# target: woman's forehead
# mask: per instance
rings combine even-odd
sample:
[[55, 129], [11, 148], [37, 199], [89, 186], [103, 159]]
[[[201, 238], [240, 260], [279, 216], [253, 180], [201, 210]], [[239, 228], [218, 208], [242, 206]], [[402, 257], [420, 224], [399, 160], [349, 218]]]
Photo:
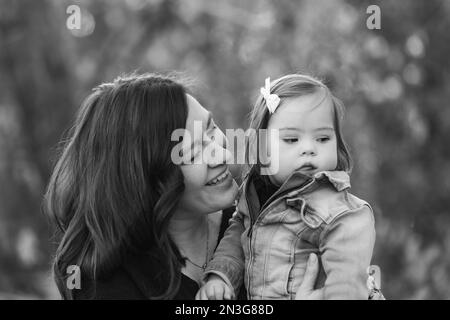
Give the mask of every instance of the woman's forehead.
[[203, 107], [195, 98], [188, 94], [187, 95], [188, 115], [186, 123], [186, 129], [193, 129], [195, 121], [199, 121], [204, 122], [205, 126], [208, 121], [209, 117], [211, 116], [210, 112]]
[[200, 121], [207, 121], [209, 116], [209, 111], [204, 108], [194, 97], [188, 94], [187, 97], [188, 113], [187, 122]]

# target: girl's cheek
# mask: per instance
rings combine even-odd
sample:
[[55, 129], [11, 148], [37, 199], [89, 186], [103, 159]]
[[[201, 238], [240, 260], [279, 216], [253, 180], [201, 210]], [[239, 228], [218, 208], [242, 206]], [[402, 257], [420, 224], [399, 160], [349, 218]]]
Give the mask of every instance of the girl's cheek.
[[337, 162], [338, 157], [337, 153], [337, 149], [335, 150], [329, 151], [329, 153], [327, 159], [327, 170], [335, 170], [337, 166]]

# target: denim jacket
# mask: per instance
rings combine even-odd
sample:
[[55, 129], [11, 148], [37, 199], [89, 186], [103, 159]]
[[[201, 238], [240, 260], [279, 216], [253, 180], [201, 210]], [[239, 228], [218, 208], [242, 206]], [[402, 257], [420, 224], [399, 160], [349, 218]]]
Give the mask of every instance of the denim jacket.
[[314, 252], [319, 256], [320, 268], [315, 288], [324, 288], [324, 299], [367, 299], [368, 295], [366, 271], [370, 264], [375, 240], [374, 219], [372, 209], [368, 203], [349, 193], [350, 181], [348, 174], [342, 171], [321, 171], [311, 177], [295, 171], [278, 190], [261, 208], [252, 179], [246, 179], [241, 188], [241, 196], [228, 228], [205, 272], [206, 275], [213, 273], [218, 275], [230, 285], [237, 292], [244, 281], [249, 299], [294, 299], [297, 290], [302, 282], [309, 254]]

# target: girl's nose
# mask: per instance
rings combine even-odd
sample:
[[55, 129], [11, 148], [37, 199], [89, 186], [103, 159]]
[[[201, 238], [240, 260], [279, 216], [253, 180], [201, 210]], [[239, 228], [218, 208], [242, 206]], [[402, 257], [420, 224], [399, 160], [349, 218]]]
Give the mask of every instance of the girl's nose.
[[315, 144], [308, 140], [304, 141], [302, 141], [301, 146], [300, 154], [303, 156], [312, 156], [316, 155], [316, 149], [314, 145]]

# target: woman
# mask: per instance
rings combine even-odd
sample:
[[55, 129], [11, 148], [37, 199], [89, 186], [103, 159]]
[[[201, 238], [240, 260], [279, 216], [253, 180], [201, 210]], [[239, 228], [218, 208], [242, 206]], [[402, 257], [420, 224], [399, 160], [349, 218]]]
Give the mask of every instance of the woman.
[[[54, 277], [63, 299], [194, 299], [202, 279], [205, 265], [211, 257], [227, 225], [233, 211], [232, 205], [237, 193], [237, 187], [225, 164], [227, 154], [222, 132], [215, 126], [211, 116], [186, 90], [181, 83], [169, 77], [151, 74], [145, 74], [119, 78], [112, 83], [101, 85], [84, 101], [73, 129], [53, 172], [46, 195], [46, 211], [53, 219], [61, 232], [61, 237], [53, 265]], [[175, 164], [172, 152], [180, 141], [172, 141], [172, 133], [183, 128], [185, 133], [180, 155], [189, 154], [188, 141], [197, 147], [197, 141], [190, 141], [185, 135], [195, 136], [194, 127], [200, 123], [202, 130], [200, 148], [207, 148], [220, 155], [197, 164]], [[81, 289], [69, 289], [66, 284], [68, 267], [77, 265], [81, 271]], [[317, 298], [321, 291], [312, 291], [317, 260], [309, 271], [311, 281], [300, 290], [299, 298]]]

